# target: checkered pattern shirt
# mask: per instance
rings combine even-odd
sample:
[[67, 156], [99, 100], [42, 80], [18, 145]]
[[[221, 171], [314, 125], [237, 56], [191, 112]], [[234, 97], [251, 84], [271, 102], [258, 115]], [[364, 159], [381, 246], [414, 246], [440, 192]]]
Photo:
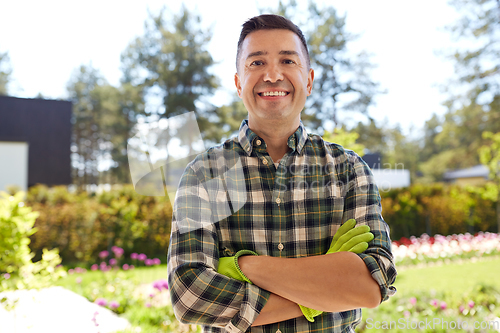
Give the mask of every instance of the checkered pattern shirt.
[[[217, 273], [219, 257], [231, 256], [243, 249], [255, 251], [260, 255], [288, 258], [305, 257], [326, 254], [336, 230], [346, 221], [354, 217], [358, 225], [369, 225], [375, 237], [365, 252], [359, 255], [379, 285], [384, 301], [396, 291], [392, 285], [396, 276], [391, 249], [388, 226], [382, 218], [380, 196], [369, 167], [357, 154], [336, 144], [325, 142], [319, 135], [307, 134], [302, 124], [288, 140], [289, 151], [276, 166], [266, 151], [266, 142], [249, 129], [247, 122], [243, 120], [238, 137], [229, 140], [196, 157], [187, 167], [182, 177], [175, 200], [170, 245], [168, 253], [168, 273], [171, 299], [175, 314], [181, 322], [202, 325], [205, 332], [354, 332], [354, 327], [361, 322], [361, 309], [335, 313], [323, 313], [312, 323], [301, 317], [263, 326], [250, 327], [270, 297], [270, 292], [255, 285], [232, 279]], [[241, 169], [243, 173], [229, 172], [237, 167]]]

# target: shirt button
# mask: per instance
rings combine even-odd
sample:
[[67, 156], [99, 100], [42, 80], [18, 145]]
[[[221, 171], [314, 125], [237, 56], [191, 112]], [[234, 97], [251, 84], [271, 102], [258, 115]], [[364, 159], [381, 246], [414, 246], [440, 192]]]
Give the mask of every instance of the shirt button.
[[275, 332], [277, 333], [281, 333], [283, 332], [279, 329]]
[[250, 149], [252, 148], [248, 147], [246, 149], [247, 152], [251, 150]]
[[284, 248], [284, 246], [281, 242], [278, 246], [279, 251], [282, 251]]
[[264, 165], [267, 165], [268, 163], [268, 161], [264, 158], [263, 157], [262, 161]]
[[276, 203], [279, 204], [281, 203], [281, 199], [279, 197], [276, 199]]
[[261, 140], [256, 139], [258, 140], [256, 140], [256, 145], [260, 146], [261, 144]]

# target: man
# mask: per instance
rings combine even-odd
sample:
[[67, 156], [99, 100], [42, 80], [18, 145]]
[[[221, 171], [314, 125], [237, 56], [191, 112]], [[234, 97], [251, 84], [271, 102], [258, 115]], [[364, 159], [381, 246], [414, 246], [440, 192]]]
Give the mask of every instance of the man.
[[[395, 293], [393, 284], [396, 274], [390, 247], [389, 230], [381, 215], [380, 197], [369, 168], [356, 154], [332, 143], [324, 142], [321, 137], [307, 133], [300, 120], [300, 114], [312, 89], [314, 73], [310, 66], [306, 42], [300, 29], [287, 19], [274, 15], [262, 15], [245, 22], [238, 42], [236, 88], [248, 111], [248, 119], [243, 121], [238, 137], [210, 149], [196, 158], [186, 169], [176, 196], [168, 261], [169, 283], [174, 311], [179, 321], [203, 325], [206, 332], [351, 332], [361, 319], [361, 307], [374, 307]], [[246, 201], [242, 207], [232, 202], [230, 216], [217, 219], [217, 201], [235, 198], [228, 185], [243, 181]], [[369, 230], [374, 235], [362, 250], [349, 250], [351, 245], [361, 243], [351, 234], [357, 230], [352, 219], [364, 226], [363, 235]], [[240, 164], [245, 177], [225, 176], [225, 172]], [[224, 178], [215, 192], [208, 184], [219, 177]]]

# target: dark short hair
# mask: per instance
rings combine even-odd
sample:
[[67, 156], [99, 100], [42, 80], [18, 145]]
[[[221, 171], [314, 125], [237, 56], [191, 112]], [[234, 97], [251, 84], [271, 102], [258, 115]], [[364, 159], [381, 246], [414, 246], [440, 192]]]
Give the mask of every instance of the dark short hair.
[[307, 60], [308, 67], [310, 67], [310, 61], [308, 49], [306, 40], [300, 28], [291, 21], [284, 17], [279, 15], [267, 14], [256, 16], [246, 21], [242, 26], [242, 28], [238, 42], [237, 50], [236, 63], [236, 69], [238, 69], [238, 64], [240, 56], [242, 46], [243, 42], [248, 34], [252, 32], [260, 30], [283, 29], [289, 30], [295, 33], [299, 37], [301, 41], [303, 46], [303, 50], [306, 56]]

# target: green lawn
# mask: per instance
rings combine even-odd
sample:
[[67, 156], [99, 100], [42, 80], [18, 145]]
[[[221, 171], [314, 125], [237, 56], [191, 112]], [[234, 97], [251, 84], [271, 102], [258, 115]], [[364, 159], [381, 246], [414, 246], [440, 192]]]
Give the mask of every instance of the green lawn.
[[[363, 309], [363, 319], [356, 332], [384, 333], [389, 331], [395, 333], [409, 332], [407, 327], [396, 327], [396, 324], [388, 330], [382, 326], [378, 330], [377, 326], [368, 326], [368, 323], [388, 323], [392, 322], [400, 324], [400, 320], [411, 322], [419, 322], [429, 319], [444, 322], [455, 322], [464, 321], [468, 323], [479, 322], [500, 316], [500, 262], [500, 258], [491, 257], [475, 262], [469, 260], [461, 263], [456, 262], [437, 266], [401, 269], [396, 280], [395, 286], [398, 290], [395, 295], [375, 309]], [[446, 328], [437, 326], [431, 329], [425, 328], [417, 332], [449, 332]], [[493, 332], [497, 333], [496, 329], [485, 329], [477, 332]], [[474, 301], [473, 309], [468, 310], [469, 301]], [[460, 312], [460, 306], [468, 311]], [[441, 308], [442, 301], [446, 307]]]
[[462, 293], [467, 291], [479, 284], [485, 284], [495, 286], [500, 290], [500, 258], [487, 258], [483, 261], [473, 262], [469, 260], [462, 263], [451, 263], [446, 265], [420, 268], [411, 268], [405, 269], [398, 273], [395, 285], [399, 292], [406, 295], [416, 291], [428, 291]]
[[[410, 320], [422, 320], [435, 317], [442, 318], [451, 321], [460, 317], [464, 320], [483, 320], [492, 314], [500, 317], [500, 257], [491, 257], [475, 262], [469, 260], [461, 263], [455, 262], [443, 265], [418, 268], [414, 267], [407, 267], [400, 270], [395, 285], [398, 291], [394, 297], [383, 303], [376, 309], [363, 309], [363, 321], [356, 330], [357, 332], [384, 333], [388, 330], [371, 329], [367, 325], [367, 319], [371, 318], [377, 321], [386, 321], [397, 320], [404, 317], [406, 313], [411, 313]], [[65, 287], [88, 296], [98, 287], [100, 295], [105, 295], [109, 285], [122, 286], [114, 293], [124, 295], [120, 304], [130, 297], [130, 293], [137, 284], [149, 283], [161, 279], [167, 279], [167, 270], [166, 265], [150, 267], [140, 267], [130, 271], [122, 271], [118, 274], [89, 271], [83, 274], [72, 274], [59, 281], [58, 285]], [[129, 319], [136, 326], [140, 326], [143, 333], [156, 332], [178, 332], [181, 328], [171, 312], [167, 314], [164, 309], [151, 307], [147, 308], [141, 302], [130, 302], [122, 315]], [[458, 312], [459, 306], [466, 305], [469, 300], [475, 300], [474, 311], [464, 315]], [[430, 305], [433, 299], [446, 302], [447, 306], [446, 311]], [[446, 332], [446, 330], [423, 330], [419, 332]], [[415, 296], [417, 305], [411, 305], [409, 300]], [[396, 329], [394, 333], [408, 331]], [[489, 329], [480, 332], [495, 332]], [[490, 286], [494, 288], [480, 287], [480, 285]], [[192, 331], [200, 331], [194, 327]], [[82, 279], [79, 285], [77, 279]]]
[[[137, 281], [141, 283], [150, 283], [156, 280], [163, 279], [167, 279], [167, 265], [161, 265], [160, 266], [146, 267], [139, 267], [132, 270], [125, 271], [121, 270], [120, 272], [124, 273], [127, 280], [132, 280]], [[88, 270], [85, 274], [72, 274], [58, 281], [56, 284], [63, 287], [70, 289], [74, 289], [77, 285], [76, 279], [79, 278], [81, 279], [81, 285], [86, 285], [93, 281], [103, 279], [106, 273], [99, 271], [92, 271]]]

